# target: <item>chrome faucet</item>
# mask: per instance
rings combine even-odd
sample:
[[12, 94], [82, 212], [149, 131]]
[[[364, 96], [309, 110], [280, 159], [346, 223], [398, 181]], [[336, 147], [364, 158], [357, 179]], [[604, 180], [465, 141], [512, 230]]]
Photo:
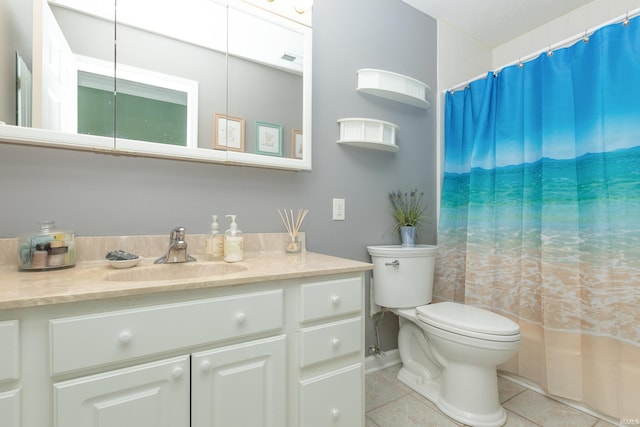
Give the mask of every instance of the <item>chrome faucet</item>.
[[176, 227], [171, 231], [170, 236], [169, 248], [166, 254], [153, 262], [156, 264], [178, 263], [196, 261], [195, 258], [187, 254], [187, 244], [185, 240], [185, 227]]

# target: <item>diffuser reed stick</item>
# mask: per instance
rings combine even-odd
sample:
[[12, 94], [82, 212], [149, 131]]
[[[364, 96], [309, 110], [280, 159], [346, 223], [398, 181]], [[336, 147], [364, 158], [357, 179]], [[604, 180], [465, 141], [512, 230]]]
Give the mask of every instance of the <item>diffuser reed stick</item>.
[[298, 209], [297, 214], [295, 217], [292, 209], [288, 211], [284, 208], [282, 212], [279, 208], [278, 212], [283, 223], [290, 237], [290, 240], [286, 248], [286, 252], [299, 252], [301, 249], [301, 245], [297, 238], [301, 226], [305, 218], [308, 213], [308, 209]]

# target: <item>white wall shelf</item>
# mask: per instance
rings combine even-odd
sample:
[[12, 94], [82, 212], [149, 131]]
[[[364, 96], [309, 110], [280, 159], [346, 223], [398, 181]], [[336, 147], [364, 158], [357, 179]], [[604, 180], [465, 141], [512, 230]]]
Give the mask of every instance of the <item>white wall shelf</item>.
[[430, 103], [426, 99], [430, 91], [429, 86], [422, 82], [413, 78], [400, 74], [383, 70], [373, 69], [361, 69], [357, 71], [358, 77], [358, 86], [357, 91], [370, 94], [395, 101], [421, 108], [426, 109], [430, 107]]
[[391, 152], [396, 152], [400, 149], [396, 144], [396, 134], [399, 127], [392, 123], [374, 119], [362, 118], [344, 118], [338, 120], [340, 127], [340, 138], [337, 143]]

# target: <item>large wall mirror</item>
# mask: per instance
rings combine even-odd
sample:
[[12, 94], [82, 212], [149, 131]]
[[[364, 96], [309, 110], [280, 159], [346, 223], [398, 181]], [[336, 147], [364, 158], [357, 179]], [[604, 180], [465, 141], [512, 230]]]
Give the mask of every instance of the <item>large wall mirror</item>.
[[75, 149], [113, 151], [120, 153], [299, 170], [311, 169], [311, 40], [310, 11], [298, 9], [292, 0], [116, 0], [0, 0], [0, 123], [0, 142], [55, 146]]

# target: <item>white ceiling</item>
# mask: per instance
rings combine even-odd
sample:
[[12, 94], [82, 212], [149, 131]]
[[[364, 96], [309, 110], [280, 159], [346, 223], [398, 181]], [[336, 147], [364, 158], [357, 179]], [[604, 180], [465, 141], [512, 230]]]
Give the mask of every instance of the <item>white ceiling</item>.
[[467, 33], [489, 47], [494, 48], [523, 34], [549, 22], [573, 10], [589, 3], [594, 0], [403, 0], [403, 1], [434, 18], [441, 20]]

